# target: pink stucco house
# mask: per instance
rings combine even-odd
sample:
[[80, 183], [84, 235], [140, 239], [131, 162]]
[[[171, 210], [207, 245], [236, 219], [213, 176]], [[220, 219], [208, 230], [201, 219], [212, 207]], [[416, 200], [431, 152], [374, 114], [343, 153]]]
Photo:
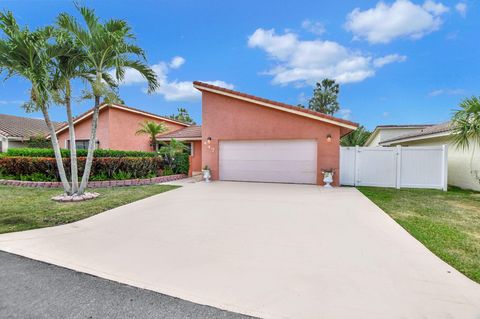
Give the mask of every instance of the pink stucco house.
[[[106, 104], [101, 107], [99, 119], [97, 147], [124, 150], [151, 150], [148, 136], [135, 135], [140, 122], [151, 120], [165, 123], [170, 131], [158, 136], [160, 141], [168, 141], [173, 138], [187, 143], [190, 147], [190, 175], [200, 172], [203, 166], [208, 166], [212, 173], [213, 180], [301, 183], [323, 185], [323, 171], [332, 169], [336, 172], [333, 185], [339, 185], [339, 146], [340, 138], [358, 127], [356, 123], [321, 113], [231, 90], [200, 82], [193, 82], [194, 87], [202, 92], [202, 126], [190, 125], [127, 106], [115, 104]], [[91, 110], [76, 118], [75, 125], [78, 145], [88, 144], [92, 114]], [[62, 147], [68, 147], [68, 128], [64, 126], [56, 130]]]

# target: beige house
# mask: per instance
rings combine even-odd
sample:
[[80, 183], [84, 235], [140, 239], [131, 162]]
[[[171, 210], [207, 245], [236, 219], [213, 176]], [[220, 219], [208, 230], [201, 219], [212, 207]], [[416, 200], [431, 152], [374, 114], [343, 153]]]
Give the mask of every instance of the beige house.
[[[10, 148], [16, 148], [27, 147], [26, 143], [32, 136], [45, 136], [49, 132], [44, 120], [42, 119], [37, 119], [0, 114], [0, 152], [6, 152]], [[60, 126], [64, 123], [54, 122], [55, 128]]]
[[476, 146], [472, 145], [467, 151], [456, 147], [451, 136], [452, 131], [450, 122], [440, 124], [426, 127], [418, 131], [387, 139], [380, 142], [380, 146], [394, 146], [398, 145], [405, 146], [429, 146], [448, 145], [448, 184], [467, 189], [471, 189], [480, 191], [480, 146]]
[[376, 127], [366, 142], [364, 146], [367, 147], [376, 147], [381, 146], [380, 143], [386, 140], [390, 139], [407, 134], [419, 132], [423, 129], [434, 125], [432, 124], [425, 124], [423, 125], [380, 125]]

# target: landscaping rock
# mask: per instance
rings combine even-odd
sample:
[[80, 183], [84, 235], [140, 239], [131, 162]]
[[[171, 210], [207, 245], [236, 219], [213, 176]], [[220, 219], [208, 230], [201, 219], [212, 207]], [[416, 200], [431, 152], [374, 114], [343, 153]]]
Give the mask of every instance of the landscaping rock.
[[64, 194], [55, 196], [51, 198], [53, 200], [59, 202], [79, 202], [93, 199], [99, 196], [101, 194], [94, 192], [88, 192], [81, 195], [70, 195]]

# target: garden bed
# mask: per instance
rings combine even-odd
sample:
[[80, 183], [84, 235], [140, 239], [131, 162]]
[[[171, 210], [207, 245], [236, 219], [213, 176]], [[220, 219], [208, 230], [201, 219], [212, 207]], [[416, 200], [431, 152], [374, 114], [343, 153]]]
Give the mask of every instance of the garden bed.
[[[119, 180], [99, 181], [89, 181], [87, 188], [101, 188], [114, 187], [133, 186], [148, 185], [155, 184], [177, 180], [182, 179], [188, 176], [184, 174], [175, 174], [175, 175], [152, 177], [154, 178], [138, 179]], [[31, 187], [54, 188], [61, 188], [63, 187], [61, 182], [42, 182], [28, 181], [14, 180], [0, 179], [0, 185], [15, 186]]]

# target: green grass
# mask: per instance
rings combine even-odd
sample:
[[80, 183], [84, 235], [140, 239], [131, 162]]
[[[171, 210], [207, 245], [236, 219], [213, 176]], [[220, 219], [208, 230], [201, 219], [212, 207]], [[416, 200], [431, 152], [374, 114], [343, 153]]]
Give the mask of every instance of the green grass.
[[451, 187], [448, 192], [444, 192], [436, 190], [375, 188], [371, 187], [358, 187], [359, 190], [381, 208], [411, 234], [442, 259], [473, 280], [480, 283], [480, 193]]
[[0, 233], [12, 232], [59, 225], [74, 222], [122, 205], [177, 188], [177, 186], [163, 185], [149, 185], [147, 186], [137, 186], [114, 188], [103, 188], [92, 190], [101, 194], [97, 199], [76, 203], [58, 203], [51, 200], [52, 196], [59, 195], [62, 191], [59, 189], [52, 189], [21, 187], [0, 186]]

